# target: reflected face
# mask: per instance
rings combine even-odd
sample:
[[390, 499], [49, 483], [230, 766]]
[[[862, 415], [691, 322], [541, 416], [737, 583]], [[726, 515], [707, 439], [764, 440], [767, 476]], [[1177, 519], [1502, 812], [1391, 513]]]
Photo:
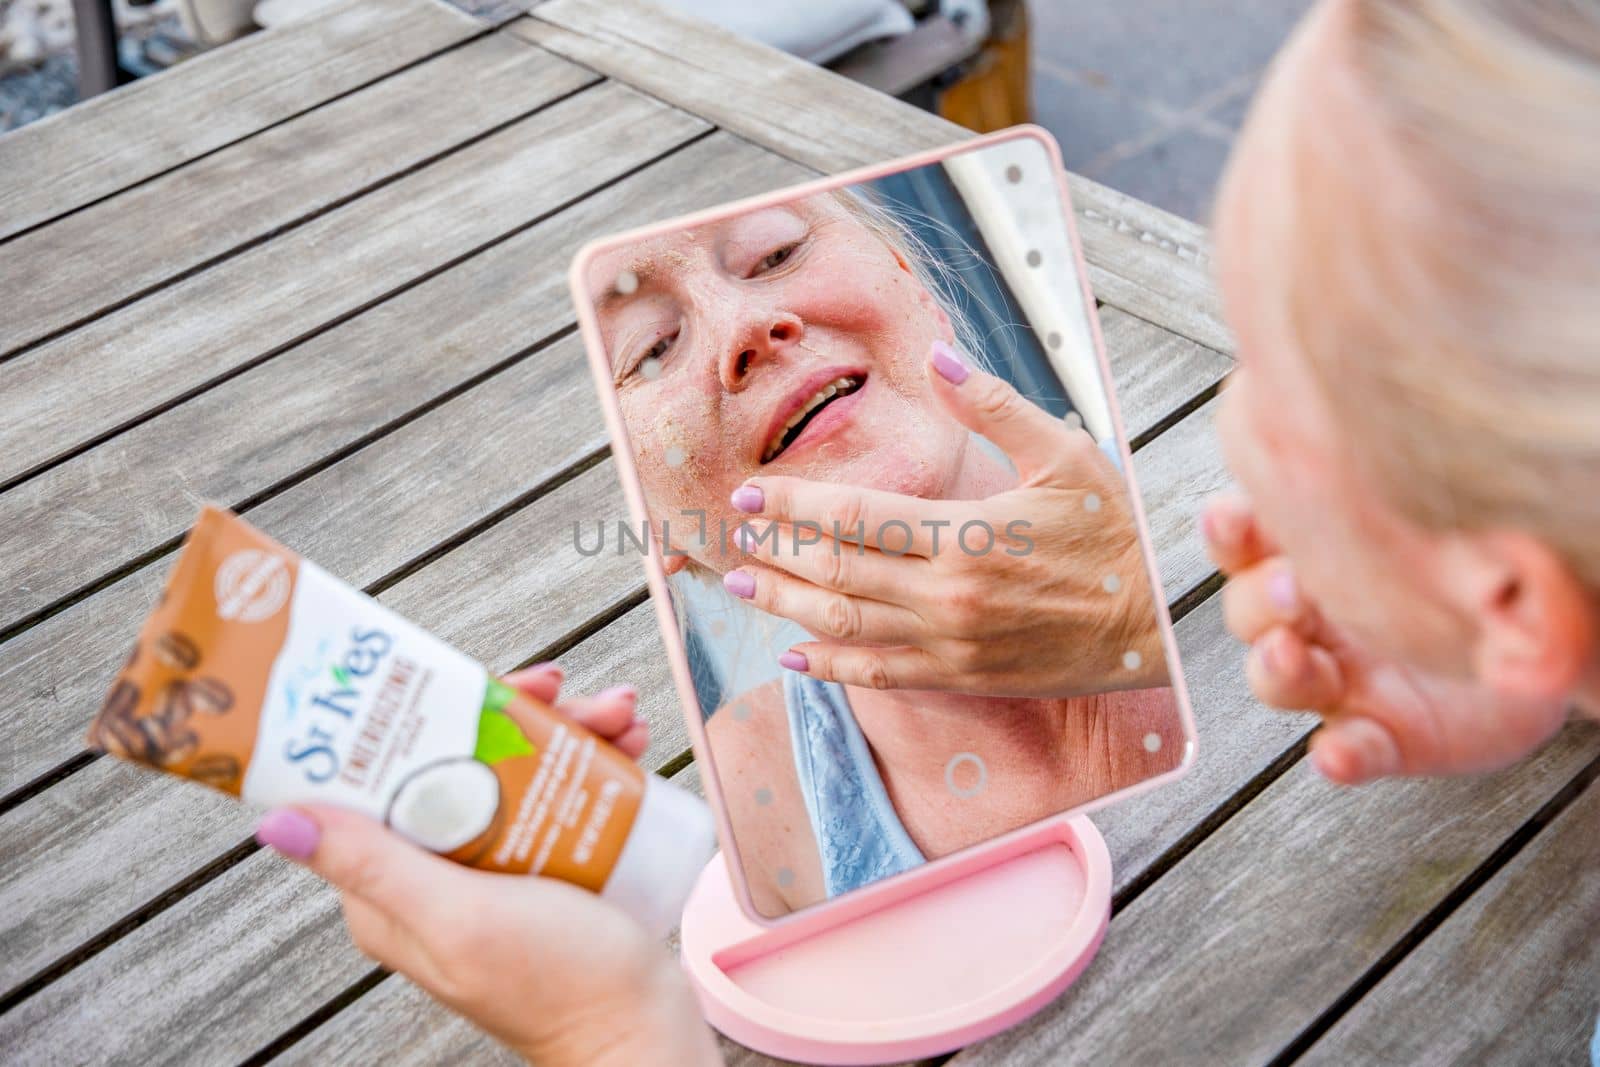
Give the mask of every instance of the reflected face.
[[954, 340], [948, 318], [902, 257], [839, 196], [825, 194], [669, 235], [595, 257], [588, 283], [652, 519], [670, 521], [672, 545], [720, 572], [738, 563], [738, 553], [695, 544], [687, 535], [699, 524], [682, 513], [703, 509], [709, 533], [735, 530], [742, 516], [729, 505], [730, 493], [750, 476], [780, 474], [866, 486], [922, 497], [945, 496], [959, 472], [969, 436], [938, 407], [924, 370], [933, 340]]
[[[1353, 447], [1404, 448], [1402, 440], [1349, 442], [1311, 364], [1301, 338], [1307, 323], [1290, 321], [1296, 291], [1321, 294], [1306, 314], [1328, 317], [1311, 325], [1323, 340], [1337, 338], [1344, 358], [1365, 358], [1366, 338], [1379, 335], [1362, 318], [1393, 311], [1360, 298], [1337, 264], [1355, 263], [1370, 276], [1383, 266], [1346, 244], [1365, 227], [1385, 227], [1366, 186], [1388, 149], [1368, 110], [1353, 105], [1332, 34], [1339, 32], [1326, 7], [1308, 22], [1280, 59], [1251, 112], [1219, 198], [1215, 231], [1221, 289], [1241, 360], [1222, 399], [1217, 425], [1229, 469], [1250, 498], [1262, 525], [1295, 565], [1297, 578], [1326, 616], [1368, 646], [1431, 669], [1465, 673], [1470, 636], [1445, 593], [1451, 581], [1437, 537], [1406, 519], [1364, 480], [1353, 458]], [[1340, 151], [1363, 160], [1363, 173], [1347, 172], [1304, 140], [1308, 130], [1341, 146]], [[1304, 206], [1311, 203], [1337, 223], [1310, 235]], [[1304, 255], [1301, 246], [1310, 244], [1319, 254]]]

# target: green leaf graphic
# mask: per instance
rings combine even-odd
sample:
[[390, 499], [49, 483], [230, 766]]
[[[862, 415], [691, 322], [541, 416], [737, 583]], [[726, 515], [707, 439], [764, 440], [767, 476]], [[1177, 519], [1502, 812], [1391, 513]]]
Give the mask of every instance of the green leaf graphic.
[[490, 677], [488, 681], [483, 704], [483, 710], [501, 712], [512, 702], [516, 691], [497, 679]]
[[536, 748], [529, 742], [512, 718], [501, 711], [488, 708], [487, 703], [481, 717], [474, 758], [489, 765], [518, 756], [534, 755]]

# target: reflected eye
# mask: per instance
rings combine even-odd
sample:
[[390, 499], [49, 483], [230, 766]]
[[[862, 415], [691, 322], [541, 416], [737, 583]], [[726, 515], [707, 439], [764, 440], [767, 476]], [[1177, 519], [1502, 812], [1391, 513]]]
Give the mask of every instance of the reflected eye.
[[791, 257], [798, 247], [798, 242], [778, 249], [768, 254], [758, 263], [756, 272], [757, 274], [772, 270], [782, 265]]
[[679, 335], [675, 332], [656, 342], [640, 356], [630, 369], [629, 374], [642, 371], [647, 378], [655, 378], [660, 372], [659, 362], [677, 339]]

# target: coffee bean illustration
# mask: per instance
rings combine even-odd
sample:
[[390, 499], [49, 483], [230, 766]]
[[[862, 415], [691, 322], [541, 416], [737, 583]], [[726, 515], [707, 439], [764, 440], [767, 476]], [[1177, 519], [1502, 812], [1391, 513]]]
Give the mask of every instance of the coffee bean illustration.
[[192, 710], [203, 714], [216, 715], [225, 713], [233, 707], [234, 698], [230, 688], [225, 683], [213, 678], [198, 678], [189, 683], [189, 703]]
[[240, 766], [234, 757], [224, 754], [211, 753], [201, 757], [189, 769], [188, 776], [212, 787], [237, 793], [239, 789]]
[[152, 646], [154, 654], [162, 663], [176, 670], [189, 671], [198, 666], [201, 658], [199, 649], [191, 639], [176, 631], [169, 631], [157, 637]]

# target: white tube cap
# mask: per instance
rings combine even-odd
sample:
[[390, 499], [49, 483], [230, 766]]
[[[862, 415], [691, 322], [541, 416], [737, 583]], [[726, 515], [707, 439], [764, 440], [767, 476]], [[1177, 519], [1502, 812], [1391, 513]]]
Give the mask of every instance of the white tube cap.
[[601, 896], [619, 905], [646, 926], [654, 936], [664, 937], [679, 924], [684, 906], [701, 872], [718, 849], [714, 821], [704, 800], [652, 774], [646, 776], [646, 786], [635, 821]]

